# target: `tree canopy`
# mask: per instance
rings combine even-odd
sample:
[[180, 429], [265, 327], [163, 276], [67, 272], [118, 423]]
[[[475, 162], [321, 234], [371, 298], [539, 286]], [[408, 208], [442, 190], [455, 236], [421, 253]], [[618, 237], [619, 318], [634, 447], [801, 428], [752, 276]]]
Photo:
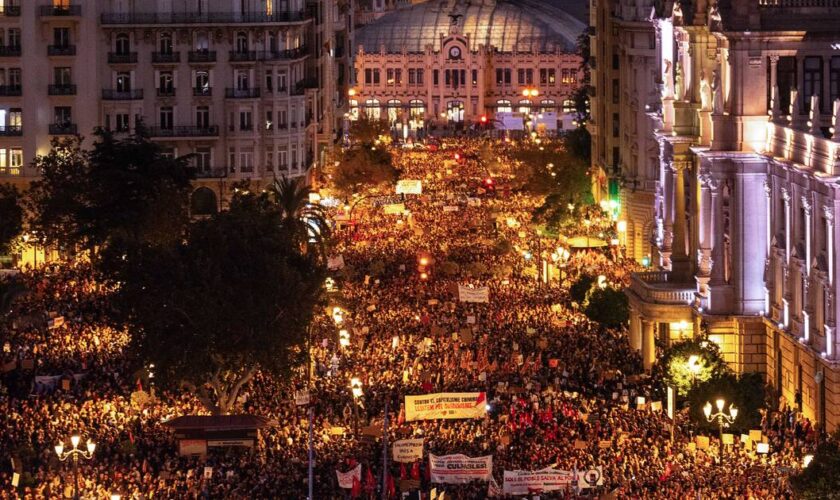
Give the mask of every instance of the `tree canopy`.
[[675, 387], [680, 396], [686, 396], [694, 384], [706, 382], [714, 378], [718, 378], [730, 372], [723, 358], [717, 345], [705, 338], [685, 340], [674, 344], [665, 351], [659, 361], [656, 368], [656, 374], [661, 377], [666, 385]]
[[24, 212], [21, 201], [21, 195], [17, 188], [9, 184], [4, 185], [0, 185], [0, 254], [4, 254], [9, 252], [14, 241], [21, 233], [23, 228]]
[[359, 144], [353, 146], [342, 153], [337, 166], [332, 171], [332, 181], [336, 188], [345, 193], [357, 192], [360, 187], [366, 186], [370, 187], [382, 184], [394, 184], [399, 176], [399, 170], [394, 166], [391, 153], [383, 145]]
[[840, 430], [829, 439], [823, 442], [818, 446], [809, 465], [790, 478], [790, 484], [797, 498], [808, 499], [835, 499], [840, 498], [840, 477], [837, 473], [840, 467]]
[[585, 315], [591, 320], [596, 322], [607, 328], [618, 328], [626, 324], [629, 318], [629, 306], [627, 297], [622, 290], [615, 289], [611, 287], [601, 288], [596, 287], [589, 293], [584, 310]]
[[309, 197], [311, 190], [305, 179], [300, 177], [291, 179], [285, 177], [275, 180], [270, 189], [271, 196], [280, 213], [280, 220], [281, 226], [291, 241], [305, 251], [311, 248], [317, 248], [324, 255], [324, 245], [329, 238], [330, 228], [326, 215], [321, 206], [310, 202]]
[[139, 359], [155, 363], [162, 383], [194, 387], [195, 393], [209, 409], [222, 415], [231, 411], [242, 387], [260, 370], [283, 376], [302, 361], [309, 322], [320, 299], [325, 273], [313, 254], [302, 254], [283, 228], [281, 210], [267, 193], [257, 195], [243, 192], [233, 197], [229, 209], [190, 225], [182, 242], [171, 246], [151, 248], [139, 255], [134, 266], [126, 271], [125, 279], [117, 294], [122, 320], [141, 334], [135, 337], [133, 347]]

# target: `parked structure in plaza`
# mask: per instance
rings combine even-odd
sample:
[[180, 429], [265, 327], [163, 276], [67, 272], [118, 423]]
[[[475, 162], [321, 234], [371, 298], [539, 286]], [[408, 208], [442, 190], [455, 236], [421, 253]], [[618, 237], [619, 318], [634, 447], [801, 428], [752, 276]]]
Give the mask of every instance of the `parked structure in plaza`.
[[[624, 0], [607, 1], [596, 18], [597, 36], [612, 24], [621, 26], [631, 18], [656, 30], [658, 97], [650, 103], [649, 87], [640, 87], [620, 97], [618, 102], [648, 104], [653, 133], [646, 133], [658, 143], [658, 173], [644, 172], [656, 181], [652, 208], [656, 217], [650, 233], [654, 271], [636, 274], [628, 291], [632, 308], [630, 342], [642, 352], [647, 368], [655, 362], [655, 345], [698, 334], [705, 323], [710, 339], [721, 346], [727, 362], [738, 371], [758, 371], [790, 403], [831, 431], [840, 425], [840, 371], [836, 325], [838, 309], [838, 231], [835, 224], [840, 206], [838, 151], [840, 147], [840, 60], [836, 36], [840, 22], [840, 11], [835, 2], [764, 1], [671, 3], [661, 11]], [[596, 118], [595, 146], [618, 144], [621, 174], [627, 180], [640, 170], [625, 155], [624, 142], [602, 137], [605, 126]], [[616, 98], [597, 87], [594, 109], [609, 109]], [[633, 197], [633, 185], [624, 182], [624, 197]], [[624, 209], [629, 222], [640, 214]], [[642, 125], [631, 116], [628, 129]], [[646, 225], [645, 219], [631, 222]]]
[[537, 120], [540, 113], [572, 111], [570, 95], [579, 83], [581, 62], [574, 44], [586, 27], [581, 21], [554, 5], [559, 2], [487, 0], [469, 2], [457, 1], [432, 1], [395, 10], [360, 28], [355, 35], [355, 85], [351, 90], [351, 117], [362, 110], [375, 117], [388, 118], [392, 125], [417, 129], [430, 124], [475, 124], [484, 116], [493, 121], [497, 112], [520, 112]]
[[346, 92], [352, 12], [351, 3], [295, 0], [199, 0], [195, 2], [103, 0], [57, 0], [38, 2], [5, 0], [2, 5], [0, 59], [0, 177], [27, 180], [38, 176], [29, 166], [33, 158], [48, 151], [52, 139], [77, 133], [88, 137], [97, 125], [118, 133], [133, 133], [142, 122], [151, 136], [174, 155], [191, 154], [201, 182], [221, 196], [236, 179], [267, 180], [279, 175], [300, 176], [318, 159], [315, 153], [333, 140], [342, 123], [334, 118]]

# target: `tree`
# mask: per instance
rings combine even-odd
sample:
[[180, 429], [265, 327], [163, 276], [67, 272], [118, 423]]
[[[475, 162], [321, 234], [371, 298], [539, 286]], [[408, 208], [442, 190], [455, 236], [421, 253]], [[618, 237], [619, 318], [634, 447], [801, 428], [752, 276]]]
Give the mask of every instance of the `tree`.
[[383, 184], [394, 184], [399, 176], [399, 171], [394, 167], [391, 153], [383, 146], [361, 144], [353, 146], [343, 152], [337, 166], [333, 169], [332, 180], [336, 188], [345, 193], [354, 193], [364, 186], [374, 187]]
[[694, 385], [727, 375], [731, 372], [724, 360], [716, 343], [710, 341], [703, 335], [700, 339], [690, 339], [676, 343], [665, 350], [656, 367], [654, 375], [662, 379], [665, 385], [675, 387], [679, 395], [686, 396]]
[[587, 295], [595, 283], [595, 278], [588, 274], [582, 274], [571, 286], [569, 290], [570, 298], [579, 304], [583, 304]]
[[609, 287], [605, 288], [596, 288], [590, 292], [584, 310], [585, 315], [591, 320], [607, 328], [617, 328], [626, 324], [629, 318], [629, 306], [627, 296], [620, 290]]
[[297, 178], [291, 179], [283, 177], [275, 180], [270, 190], [273, 200], [280, 212], [281, 218], [280, 222], [281, 226], [291, 241], [305, 251], [314, 246], [320, 250], [320, 256], [323, 257], [325, 245], [329, 238], [330, 228], [326, 215], [320, 206], [309, 201], [310, 187], [303, 178]]
[[358, 118], [352, 121], [350, 125], [349, 131], [351, 142], [368, 146], [376, 144], [384, 138], [389, 138], [389, 129], [387, 121], [380, 119], [376, 119], [364, 112], [359, 114]]
[[24, 213], [21, 203], [21, 195], [17, 188], [10, 184], [0, 185], [0, 254], [4, 254], [9, 253], [13, 241], [22, 233]]
[[188, 219], [191, 173], [185, 157], [174, 159], [165, 155], [161, 147], [140, 133], [124, 139], [117, 139], [108, 131], [97, 129], [94, 134], [96, 139], [90, 151], [81, 150], [79, 138], [54, 141], [50, 153], [36, 158], [35, 163], [42, 177], [31, 185], [29, 200], [33, 214], [31, 224], [35, 232], [44, 239], [65, 246], [104, 250], [129, 246], [168, 245], [180, 239]]
[[831, 438], [821, 443], [817, 448], [809, 465], [790, 478], [790, 485], [796, 497], [808, 500], [825, 499], [835, 499], [840, 498], [840, 476], [836, 473], [840, 468], [840, 431], [836, 431]]
[[118, 319], [139, 333], [131, 345], [139, 361], [155, 363], [162, 384], [190, 387], [208, 409], [219, 415], [231, 412], [243, 387], [260, 371], [280, 377], [287, 375], [303, 361], [309, 323], [320, 300], [325, 271], [312, 253], [305, 254], [289, 239], [281, 224], [282, 215], [267, 193], [256, 195], [243, 191], [233, 197], [229, 209], [206, 219], [191, 223], [183, 241], [170, 247], [152, 247], [141, 253], [126, 274], [115, 300], [121, 313]]
[[718, 426], [716, 422], [708, 422], [703, 411], [703, 407], [708, 401], [714, 405], [716, 400], [722, 398], [729, 404], [733, 404], [739, 411], [736, 419], [729, 428], [730, 432], [746, 431], [760, 427], [761, 423], [760, 409], [765, 408], [765, 384], [761, 374], [757, 373], [745, 373], [739, 376], [728, 370], [716, 372], [710, 379], [703, 382], [699, 382], [688, 392], [688, 400], [690, 404], [690, 414], [692, 419], [698, 426], [711, 432], [718, 431]]

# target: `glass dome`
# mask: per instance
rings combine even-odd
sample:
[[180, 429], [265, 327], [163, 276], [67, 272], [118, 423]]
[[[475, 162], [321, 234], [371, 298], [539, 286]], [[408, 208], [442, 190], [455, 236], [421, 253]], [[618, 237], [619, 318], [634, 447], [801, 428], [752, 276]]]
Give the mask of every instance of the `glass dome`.
[[398, 53], [404, 51], [414, 53], [424, 52], [426, 45], [432, 45], [435, 51], [440, 51], [440, 38], [449, 34], [451, 25], [457, 23], [459, 33], [469, 36], [472, 51], [477, 50], [479, 46], [492, 47], [501, 52], [525, 52], [542, 53], [559, 51], [574, 51], [576, 40], [586, 27], [584, 23], [559, 6], [564, 3], [559, 0], [432, 0], [389, 13], [358, 30], [355, 36], [355, 43], [369, 53], [376, 52], [384, 45], [386, 52]]

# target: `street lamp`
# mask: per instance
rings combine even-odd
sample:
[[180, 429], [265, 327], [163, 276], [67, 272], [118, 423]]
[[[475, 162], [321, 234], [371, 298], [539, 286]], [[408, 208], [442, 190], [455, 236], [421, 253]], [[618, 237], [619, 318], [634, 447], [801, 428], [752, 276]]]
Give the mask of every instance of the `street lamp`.
[[351, 393], [353, 397], [353, 405], [354, 427], [354, 433], [358, 436], [359, 427], [358, 418], [358, 401], [363, 395], [362, 385], [361, 380], [357, 377], [352, 377], [350, 383]]
[[96, 446], [92, 441], [88, 439], [85, 450], [77, 448], [82, 438], [77, 434], [73, 434], [70, 438], [72, 449], [65, 451], [63, 441], [56, 444], [54, 448], [59, 460], [63, 462], [72, 457], [74, 481], [74, 499], [79, 499], [78, 486], [78, 462], [80, 457], [86, 460], [90, 460], [93, 456]]
[[690, 371], [692, 375], [692, 386], [694, 386], [696, 382], [696, 377], [701, 369], [700, 358], [698, 355], [691, 355], [688, 360], [687, 364]]
[[720, 450], [720, 460], [722, 464], [724, 452], [723, 437], [722, 439], [724, 425], [731, 425], [736, 420], [738, 413], [738, 409], [731, 403], [729, 407], [728, 413], [724, 413], [725, 399], [717, 399], [715, 403], [716, 404], [717, 412], [713, 414], [712, 411], [712, 402], [707, 402], [703, 409], [704, 414], [708, 422], [716, 421], [719, 428]]

